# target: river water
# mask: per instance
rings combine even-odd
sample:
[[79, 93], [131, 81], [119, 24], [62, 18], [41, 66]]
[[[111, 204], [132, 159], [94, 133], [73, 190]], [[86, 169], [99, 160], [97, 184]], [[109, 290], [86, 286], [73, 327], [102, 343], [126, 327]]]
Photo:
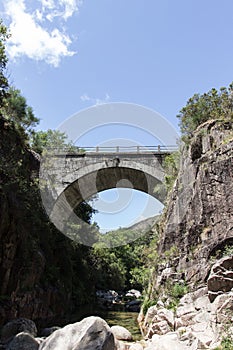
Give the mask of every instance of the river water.
[[122, 326], [128, 329], [132, 335], [134, 340], [137, 340], [142, 339], [141, 333], [137, 323], [137, 319], [138, 313], [134, 312], [128, 312], [117, 309], [118, 310], [103, 310], [98, 308], [98, 306], [89, 305], [85, 305], [85, 306], [80, 307], [80, 309], [76, 311], [72, 317], [71, 322], [76, 322], [80, 321], [84, 318], [90, 316], [98, 316], [104, 319], [110, 326], [117, 325]]

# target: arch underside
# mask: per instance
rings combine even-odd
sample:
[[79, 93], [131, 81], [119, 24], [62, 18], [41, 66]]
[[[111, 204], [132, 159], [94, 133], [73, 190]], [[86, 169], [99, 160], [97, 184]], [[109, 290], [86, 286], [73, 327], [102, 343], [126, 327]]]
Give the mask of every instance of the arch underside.
[[82, 177], [71, 184], [65, 189], [63, 193], [67, 201], [73, 209], [82, 202], [88, 199], [99, 192], [110, 189], [115, 188], [130, 188], [141, 191], [150, 195], [160, 200], [161, 201], [162, 199], [158, 197], [154, 190], [158, 184], [162, 184], [161, 181], [151, 175], [139, 170], [129, 168], [115, 167], [108, 167], [110, 168], [101, 169], [95, 172], [90, 173]]
[[141, 191], [150, 195], [163, 202], [164, 198], [158, 196], [158, 195], [154, 190], [159, 183], [162, 187], [162, 181], [140, 170], [130, 168], [116, 167], [107, 167], [109, 168], [100, 169], [96, 171], [86, 174], [67, 186], [59, 196], [55, 202], [50, 215], [50, 218], [60, 230], [62, 229], [72, 215], [75, 208], [81, 203], [89, 199], [94, 195], [102, 191], [114, 188], [130, 188]]

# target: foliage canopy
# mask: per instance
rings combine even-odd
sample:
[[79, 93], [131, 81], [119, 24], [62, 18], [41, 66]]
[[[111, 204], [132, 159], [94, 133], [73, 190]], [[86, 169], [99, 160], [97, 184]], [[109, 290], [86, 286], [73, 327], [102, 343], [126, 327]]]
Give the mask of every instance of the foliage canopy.
[[196, 94], [188, 100], [187, 105], [183, 108], [181, 110], [177, 117], [180, 119], [180, 127], [183, 138], [184, 141], [188, 141], [193, 135], [193, 133], [199, 125], [209, 120], [216, 120], [216, 119], [233, 121], [233, 83], [231, 83], [228, 88], [222, 87], [219, 91], [214, 88], [208, 92], [201, 95], [200, 94]]
[[7, 58], [5, 44], [7, 40], [10, 36], [7, 28], [3, 23], [1, 19], [0, 22], [0, 105], [2, 105], [3, 100], [5, 97], [7, 93], [8, 87], [9, 87], [8, 80], [6, 76], [6, 68], [8, 59]]

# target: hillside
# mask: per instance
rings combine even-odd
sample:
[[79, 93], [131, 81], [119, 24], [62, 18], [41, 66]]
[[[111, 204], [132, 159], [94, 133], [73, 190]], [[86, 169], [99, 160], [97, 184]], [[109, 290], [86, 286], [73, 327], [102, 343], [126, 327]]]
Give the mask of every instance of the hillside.
[[150, 217], [148, 218], [140, 221], [126, 228], [126, 230], [141, 231], [143, 233], [145, 232], [154, 226], [157, 221], [159, 220], [160, 216], [161, 215], [156, 215], [158, 216]]

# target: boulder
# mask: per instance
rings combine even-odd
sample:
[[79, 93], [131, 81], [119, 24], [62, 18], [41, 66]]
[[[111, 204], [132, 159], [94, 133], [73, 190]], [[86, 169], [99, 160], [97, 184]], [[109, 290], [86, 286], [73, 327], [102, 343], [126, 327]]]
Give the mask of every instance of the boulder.
[[165, 320], [155, 320], [157, 321], [153, 321], [148, 330], [148, 332], [146, 336], [146, 338], [151, 338], [153, 334], [158, 334], [162, 335], [167, 333], [171, 331], [171, 330], [168, 324]]
[[180, 341], [186, 346], [190, 349], [194, 350], [203, 349], [209, 349], [211, 344], [213, 341], [215, 337], [213, 333], [209, 330], [204, 331], [200, 331], [196, 332], [189, 329], [187, 329], [180, 337]]
[[144, 349], [146, 350], [186, 350], [191, 349], [188, 347], [179, 340], [177, 334], [173, 332], [167, 334], [166, 335], [153, 337], [151, 342], [150, 342], [149, 346]]
[[163, 307], [162, 307], [158, 310], [157, 314], [159, 318], [165, 321], [166, 321], [169, 327], [174, 328], [174, 312], [171, 310], [169, 310]]
[[116, 340], [116, 350], [144, 350], [144, 348], [142, 344], [140, 343], [130, 343]]
[[148, 309], [144, 322], [142, 326], [142, 329], [147, 338], [151, 338], [153, 334], [157, 333], [158, 334], [165, 334], [169, 332], [174, 329], [174, 315], [173, 311], [167, 309], [162, 306], [162, 304], [158, 304], [160, 305], [153, 306]]
[[121, 341], [118, 341], [117, 339], [116, 344], [116, 350], [144, 350], [144, 348], [142, 344], [138, 343], [129, 343]]
[[150, 324], [152, 320], [155, 316], [157, 313], [158, 309], [156, 305], [149, 307], [145, 316], [143, 326], [145, 328], [147, 328]]
[[6, 345], [6, 350], [38, 350], [39, 346], [39, 341], [36, 340], [31, 334], [23, 332], [22, 332], [18, 334], [8, 343], [7, 347]]
[[111, 330], [114, 335], [116, 339], [120, 340], [131, 341], [133, 338], [131, 334], [125, 327], [119, 326], [113, 326], [112, 325]]
[[39, 350], [115, 350], [115, 343], [113, 334], [110, 328], [106, 322], [102, 318], [98, 317], [91, 316], [84, 319], [80, 322], [68, 325], [54, 332], [39, 346]]
[[8, 322], [7, 324], [3, 326], [1, 334], [1, 340], [4, 344], [5, 343], [9, 342], [15, 335], [22, 332], [31, 334], [32, 336], [36, 336], [37, 334], [37, 330], [36, 326], [34, 322], [28, 319], [24, 318], [19, 318]]
[[127, 310], [133, 312], [140, 312], [141, 300], [133, 300], [129, 302], [128, 302], [125, 307], [126, 307]]
[[230, 321], [233, 321], [233, 316], [231, 320], [230, 319], [230, 315], [232, 315], [233, 313], [233, 292], [228, 292], [230, 293], [225, 293], [218, 296], [214, 301], [212, 305], [212, 312], [214, 316], [215, 314], [215, 321], [218, 323], [226, 323]]
[[131, 345], [130, 346], [129, 350], [143, 350], [143, 345], [139, 343], [135, 343]]
[[197, 311], [205, 309], [210, 312], [211, 310], [211, 306], [210, 301], [208, 297], [208, 295], [203, 295], [205, 296], [202, 296], [198, 298], [194, 301], [194, 306]]
[[132, 289], [128, 291], [127, 291], [125, 295], [127, 297], [131, 297], [136, 298], [136, 299], [141, 297], [141, 292], [137, 290], [133, 289]]
[[47, 337], [51, 335], [52, 333], [61, 328], [62, 327], [52, 326], [54, 327], [45, 328], [41, 330], [40, 335], [43, 337]]
[[227, 292], [230, 292], [233, 287], [233, 255], [231, 256], [225, 257], [219, 260], [212, 266], [211, 271], [209, 277], [207, 281], [208, 291], [209, 298], [211, 302], [213, 302], [217, 296]]
[[125, 343], [122, 341], [118, 341], [120, 340], [115, 339], [115, 349], [118, 350], [126, 350], [125, 347], [126, 349]]
[[194, 306], [191, 302], [191, 304], [186, 304], [182, 306], [180, 306], [178, 305], [176, 312], [177, 317], [184, 317], [186, 315], [190, 315], [190, 314], [192, 315], [196, 313], [196, 311]]

